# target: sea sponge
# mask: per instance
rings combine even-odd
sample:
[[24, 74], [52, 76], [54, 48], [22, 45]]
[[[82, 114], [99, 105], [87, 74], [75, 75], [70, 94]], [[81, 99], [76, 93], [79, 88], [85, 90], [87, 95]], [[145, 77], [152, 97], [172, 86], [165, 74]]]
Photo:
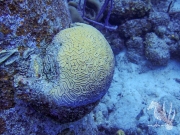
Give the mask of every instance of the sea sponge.
[[[38, 110], [43, 113], [56, 119], [63, 123], [74, 121], [81, 118], [92, 110], [96, 106], [100, 99], [104, 96], [108, 89], [112, 80], [114, 69], [114, 56], [110, 46], [102, 34], [98, 30], [91, 26], [86, 24], [80, 23], [76, 23], [70, 28], [60, 31], [54, 38], [52, 42], [46, 49], [46, 54], [32, 57], [28, 76], [32, 76], [36, 79], [29, 79], [26, 87], [26, 92], [22, 91], [18, 92], [20, 98], [27, 101]], [[28, 86], [30, 90], [28, 92]]]
[[[101, 8], [101, 4], [99, 0], [87, 0], [86, 2], [85, 15], [86, 17], [92, 20], [96, 20], [95, 19], [99, 12]], [[102, 20], [103, 15], [101, 15], [98, 20], [99, 22], [101, 18]]]
[[84, 21], [80, 14], [79, 15], [78, 9], [77, 11], [78, 6], [75, 2], [71, 1], [69, 2], [68, 3], [68, 8], [71, 16], [71, 20], [73, 23], [78, 22], [83, 23]]

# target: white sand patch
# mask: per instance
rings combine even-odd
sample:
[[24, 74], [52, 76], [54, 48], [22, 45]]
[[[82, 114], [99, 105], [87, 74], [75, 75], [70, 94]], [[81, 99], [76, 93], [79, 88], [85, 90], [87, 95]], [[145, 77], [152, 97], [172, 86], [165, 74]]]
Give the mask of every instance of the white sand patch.
[[[150, 70], [144, 73], [139, 74], [140, 67], [127, 61], [124, 53], [120, 53], [116, 58], [117, 62], [117, 66], [116, 67], [112, 84], [108, 92], [102, 100], [101, 103], [106, 104], [107, 108], [110, 112], [109, 115], [104, 116], [106, 120], [106, 125], [108, 122], [108, 127], [115, 127], [128, 130], [129, 128], [136, 130], [139, 123], [143, 123], [144, 125], [148, 127], [148, 125], [154, 123], [148, 122], [148, 118], [153, 119], [151, 120], [156, 121], [153, 115], [153, 110], [149, 111], [147, 109], [151, 102], [152, 101], [163, 102], [165, 102], [167, 107], [167, 113], [169, 110], [170, 103], [174, 104], [173, 105], [173, 109], [180, 110], [180, 101], [178, 98], [178, 96], [180, 100], [180, 85], [175, 79], [180, 78], [180, 62], [174, 61], [171, 60], [167, 67], [162, 67], [152, 70]], [[150, 130], [156, 130], [159, 134], [159, 132], [163, 133], [167, 130], [163, 126], [159, 128], [153, 128]], [[171, 133], [173, 134], [180, 131], [180, 127], [178, 130], [178, 125], [175, 125]], [[96, 107], [96, 111], [104, 111], [100, 105]], [[179, 115], [176, 115], [175, 119], [179, 120]], [[144, 114], [139, 114], [142, 110]], [[166, 124], [163, 121], [162, 124]]]

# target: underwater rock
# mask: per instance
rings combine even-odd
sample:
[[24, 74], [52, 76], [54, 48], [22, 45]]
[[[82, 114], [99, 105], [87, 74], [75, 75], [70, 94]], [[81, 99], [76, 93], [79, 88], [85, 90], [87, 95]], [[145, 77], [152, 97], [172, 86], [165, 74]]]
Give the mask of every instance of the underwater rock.
[[127, 50], [127, 56], [130, 61], [137, 64], [142, 63], [142, 62], [144, 59], [144, 48], [143, 39], [140, 37], [134, 37], [130, 39], [126, 42]]
[[124, 41], [119, 37], [116, 38], [110, 41], [109, 42], [113, 51], [114, 55], [118, 55], [120, 51], [121, 52], [125, 47], [124, 46]]
[[152, 27], [150, 22], [149, 22], [145, 19], [132, 19], [134, 20], [130, 20], [125, 23], [121, 25], [120, 25], [118, 30], [121, 36], [127, 38], [133, 37], [136, 36], [142, 36], [147, 33], [147, 32], [151, 30], [151, 26]]
[[167, 26], [170, 21], [170, 17], [169, 17], [168, 13], [164, 12], [150, 12], [148, 20], [153, 24], [154, 29], [156, 29], [156, 27], [161, 26]]
[[160, 39], [155, 33], [148, 33], [145, 38], [145, 55], [147, 59], [151, 61], [154, 65], [164, 66], [167, 65], [168, 61], [169, 61], [170, 57], [169, 47], [164, 40]]
[[180, 59], [180, 41], [178, 41], [178, 42], [170, 45], [170, 51], [171, 57], [173, 57], [179, 59]]
[[127, 20], [134, 19], [142, 18], [148, 15], [151, 8], [151, 6], [149, 4], [142, 1], [135, 1], [129, 0], [131, 1], [121, 0], [116, 0], [114, 1], [115, 5], [114, 3], [114, 9], [113, 7], [109, 22], [114, 25], [118, 25], [121, 24]]
[[156, 32], [154, 33], [160, 37], [163, 37], [166, 33], [167, 32], [167, 28], [164, 26], [157, 26], [154, 32]]
[[[14, 98], [15, 98], [14, 94], [15, 92], [13, 82], [13, 76], [17, 73], [25, 76], [26, 72], [20, 72], [16, 70], [24, 71], [23, 69], [27, 68], [30, 62], [28, 60], [26, 63], [21, 63], [21, 57], [24, 52], [28, 48], [32, 49], [37, 50], [42, 47], [41, 45], [45, 46], [52, 41], [52, 37], [59, 31], [65, 28], [69, 27], [70, 21], [70, 17], [66, 1], [49, 0], [37, 1], [31, 0], [27, 1], [19, 0], [1, 0], [0, 3], [0, 100], [0, 110], [8, 109], [14, 107], [15, 103]], [[21, 70], [18, 66], [20, 64], [22, 64]], [[28, 55], [31, 53], [29, 51]], [[24, 57], [26, 57], [24, 53]]]
[[177, 59], [180, 59], [180, 33], [179, 35], [180, 29], [180, 24], [179, 22], [180, 18], [180, 14], [176, 14], [176, 15], [171, 16], [171, 20], [166, 28], [167, 28], [166, 34], [167, 38], [169, 41], [167, 43], [170, 47], [171, 58], [172, 57], [173, 57]]
[[112, 50], [113, 50], [114, 55], [118, 55], [124, 48], [125, 50], [124, 40], [125, 39], [121, 38], [118, 32], [114, 32], [108, 31], [105, 29], [100, 31], [102, 32], [102, 33], [110, 45]]
[[[30, 65], [23, 69], [26, 74], [22, 75], [22, 74], [17, 75], [15, 81], [17, 89], [18, 89], [17, 94], [19, 98], [26, 101], [39, 111], [57, 120], [61, 123], [65, 123], [70, 122], [77, 120], [81, 118], [86, 114], [90, 112], [97, 104], [107, 91], [109, 87], [112, 80], [114, 69], [114, 56], [109, 44], [101, 33], [90, 25], [80, 23], [76, 23], [70, 28], [63, 30], [57, 34], [54, 38], [52, 42], [46, 49], [46, 53], [42, 55], [31, 55], [30, 61]], [[26, 64], [22, 64], [22, 68], [23, 66]]]
[[15, 90], [13, 84], [13, 77], [14, 73], [12, 69], [10, 70], [12, 71], [7, 71], [0, 68], [0, 111], [14, 107], [15, 104], [14, 97]]
[[70, 17], [68, 9], [67, 2], [65, 1], [50, 0], [36, 1], [30, 0], [26, 1], [20, 0], [2, 0], [0, 3], [0, 38], [4, 42], [0, 45], [2, 49], [7, 49], [7, 46], [14, 48], [15, 48], [21, 45], [28, 47], [34, 47], [38, 46], [39, 48], [40, 43], [45, 39], [46, 43], [50, 43], [54, 35], [59, 31], [65, 28], [69, 27], [70, 21]]

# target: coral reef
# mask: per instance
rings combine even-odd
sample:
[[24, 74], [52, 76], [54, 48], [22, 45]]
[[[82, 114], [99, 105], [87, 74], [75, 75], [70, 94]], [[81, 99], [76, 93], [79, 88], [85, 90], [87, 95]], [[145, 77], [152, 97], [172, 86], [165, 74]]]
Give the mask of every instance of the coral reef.
[[157, 26], [154, 32], [157, 34], [155, 35], [157, 35], [162, 38], [163, 38], [167, 31], [167, 28], [164, 26]]
[[[94, 28], [92, 26], [80, 23], [77, 23], [71, 28], [63, 30], [54, 37], [52, 44], [47, 47], [45, 56], [33, 56], [31, 59], [31, 63], [28, 71], [22, 71], [27, 72], [26, 76], [17, 76], [16, 79], [17, 84], [24, 84], [19, 86], [18, 97], [32, 104], [36, 108], [42, 112], [54, 118], [58, 119], [62, 123], [74, 121], [82, 117], [86, 114], [92, 110], [102, 97], [107, 91], [110, 85], [112, 79], [114, 68], [114, 57], [111, 49], [108, 43], [102, 34]], [[31, 77], [34, 77], [34, 79], [27, 79]], [[23, 67], [26, 64], [22, 64]]]
[[142, 18], [148, 15], [150, 11], [151, 7], [150, 5], [142, 1], [135, 1], [129, 0], [131, 1], [127, 0], [129, 1], [124, 0], [120, 1], [122, 0], [115, 0], [114, 3], [115, 3], [110, 17], [110, 21], [109, 21], [110, 23], [115, 25], [119, 25], [123, 23], [127, 20], [133, 19]]
[[146, 58], [152, 62], [153, 64], [158, 65], [164, 66], [167, 65], [170, 58], [169, 47], [164, 40], [160, 39], [155, 33], [148, 33], [145, 38], [146, 38], [145, 43], [145, 54]]
[[[57, 59], [59, 63], [60, 67], [60, 73], [62, 74], [63, 78], [60, 77], [59, 81], [66, 82], [70, 90], [68, 91], [73, 91], [73, 89], [77, 89], [77, 91], [80, 95], [79, 96], [74, 93], [77, 97], [77, 99], [82, 98], [81, 101], [67, 101], [73, 103], [76, 107], [76, 104], [80, 105], [81, 104], [92, 102], [93, 99], [97, 100], [105, 92], [103, 92], [109, 84], [108, 84], [112, 77], [112, 73], [114, 65], [113, 55], [111, 50], [107, 42], [100, 32], [96, 31], [94, 28], [84, 24], [77, 24], [77, 26], [70, 29], [63, 30], [62, 32], [57, 34], [53, 41], [53, 44], [62, 46], [58, 53], [58, 57]], [[57, 96], [58, 92], [56, 89], [52, 90], [53, 94]], [[83, 96], [79, 93], [83, 88]], [[74, 82], [76, 87], [71, 86]], [[81, 80], [73, 80], [77, 78]], [[79, 74], [78, 70], [82, 71]], [[70, 60], [73, 63], [69, 63]], [[98, 77], [98, 79], [94, 78]], [[92, 99], [89, 97], [93, 97]], [[85, 88], [86, 85], [86, 90]]]
[[[13, 76], [15, 73], [16, 72], [12, 70], [11, 72], [9, 71], [3, 70], [1, 67], [0, 70], [1, 71], [0, 74], [0, 111], [6, 109], [8, 109], [14, 107], [15, 104], [14, 97], [15, 90], [13, 84]], [[9, 70], [11, 70], [10, 68]]]
[[[68, 27], [70, 22], [69, 13], [67, 7], [67, 3], [63, 1], [61, 2], [49, 0], [41, 1], [32, 1], [34, 0], [29, 1], [25, 0], [26, 1], [18, 0], [1, 0], [0, 3], [0, 67], [1, 70], [0, 75], [0, 110], [8, 109], [14, 107], [15, 103], [14, 98], [15, 88], [13, 80], [14, 76], [17, 72], [19, 63], [21, 63], [21, 57], [26, 57], [24, 51], [29, 50], [28, 47], [33, 48], [39, 48], [42, 43], [46, 44], [51, 42], [53, 36], [59, 31], [63, 29]], [[23, 68], [27, 67], [25, 64]]]
[[[180, 95], [179, 88], [180, 80], [179, 76], [180, 66], [179, 62], [180, 60], [180, 2], [177, 0], [173, 1], [169, 0], [115, 0], [112, 6], [112, 0], [87, 0], [85, 5], [82, 0], [80, 4], [75, 0], [68, 3], [66, 1], [50, 0], [39, 1], [29, 0], [0, 0], [0, 134], [7, 135], [11, 135], [15, 134], [22, 135], [28, 134], [47, 135], [111, 135], [123, 133], [126, 134], [168, 134], [167, 133], [174, 135], [179, 134], [180, 124], [179, 103]], [[84, 32], [84, 24], [71, 27], [72, 32], [68, 29], [62, 30], [69, 27], [71, 22], [81, 22], [91, 24], [100, 30], [111, 46], [116, 59], [115, 73], [110, 87], [109, 87], [113, 72], [112, 69], [109, 75], [103, 76], [108, 70], [107, 57], [100, 57], [104, 47], [101, 42], [94, 47], [98, 48], [91, 49], [89, 42], [95, 43], [95, 41], [100, 40], [95, 34], [91, 34]], [[158, 121], [152, 110], [147, 110], [148, 105], [154, 99], [160, 106], [166, 101], [166, 109], [159, 108], [163, 113], [167, 113], [167, 117], [163, 117], [165, 121]], [[82, 28], [82, 34], [76, 33], [76, 27]], [[171, 126], [170, 131], [166, 130], [168, 122]], [[108, 56], [113, 56], [112, 51], [107, 51]], [[86, 21], [83, 20], [83, 9], [86, 19]], [[108, 16], [111, 12], [110, 23]], [[175, 113], [168, 111], [173, 109]], [[118, 24], [118, 28], [113, 26]], [[90, 30], [95, 29], [90, 26]], [[103, 85], [106, 79], [107, 83]]]
[[119, 34], [123, 37], [128, 38], [136, 36], [142, 36], [150, 31], [152, 26], [150, 25], [152, 24], [145, 19], [132, 19], [121, 25], [120, 25], [118, 30]]
[[129, 60], [130, 61], [134, 63], [138, 64], [145, 60], [144, 53], [144, 46], [143, 39], [140, 37], [134, 37], [130, 39], [126, 42], [127, 50], [127, 56]]
[[150, 18], [148, 18], [151, 23], [153, 24], [154, 28], [156, 28], [158, 26], [167, 26], [170, 21], [170, 17], [169, 17], [168, 13], [162, 12], [150, 12], [149, 17]]
[[4, 37], [1, 43], [1, 48], [4, 49], [8, 46], [13, 48], [17, 47], [21, 45], [25, 46], [34, 47], [38, 46], [39, 48], [40, 43], [44, 40], [48, 43], [50, 43], [52, 39], [53, 36], [59, 31], [63, 29], [68, 27], [70, 23], [70, 21], [68, 9], [66, 1], [51, 0], [37, 1], [29, 0], [31, 1], [23, 0], [1, 0], [0, 3], [0, 31], [4, 36], [2, 37]]

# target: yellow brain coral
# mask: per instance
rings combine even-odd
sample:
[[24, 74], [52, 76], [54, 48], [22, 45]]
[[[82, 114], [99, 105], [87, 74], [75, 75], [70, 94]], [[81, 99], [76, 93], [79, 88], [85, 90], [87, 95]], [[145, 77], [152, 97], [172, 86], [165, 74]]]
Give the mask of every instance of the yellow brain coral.
[[53, 44], [60, 47], [57, 50], [56, 58], [58, 65], [60, 73], [58, 80], [58, 84], [53, 87], [49, 92], [52, 98], [58, 101], [58, 105], [73, 106], [78, 106], [83, 105], [94, 102], [100, 99], [107, 91], [110, 85], [112, 79], [114, 68], [114, 56], [112, 51], [108, 43], [102, 34], [92, 26], [80, 23], [76, 23], [75, 26], [64, 30], [57, 34], [53, 40]]

